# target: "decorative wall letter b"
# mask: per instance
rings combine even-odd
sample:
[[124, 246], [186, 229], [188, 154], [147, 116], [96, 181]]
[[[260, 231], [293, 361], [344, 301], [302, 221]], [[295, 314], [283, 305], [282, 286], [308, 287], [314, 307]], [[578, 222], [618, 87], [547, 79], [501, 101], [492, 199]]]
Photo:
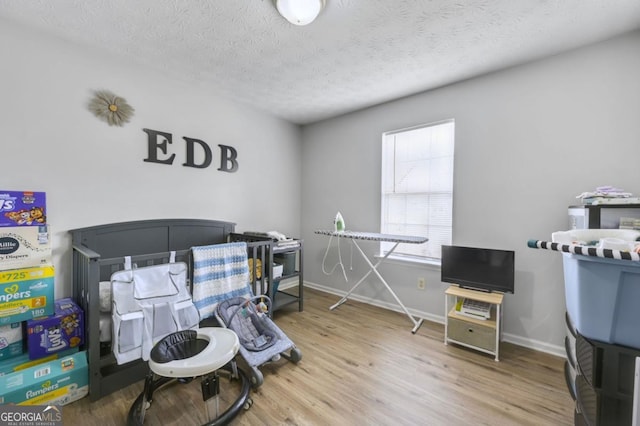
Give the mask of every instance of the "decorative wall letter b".
[[[233, 147], [219, 144], [221, 152], [221, 165], [217, 170], [231, 173], [238, 171], [238, 164], [236, 160], [237, 156], [237, 151]], [[227, 167], [229, 162], [231, 164], [231, 168]]]

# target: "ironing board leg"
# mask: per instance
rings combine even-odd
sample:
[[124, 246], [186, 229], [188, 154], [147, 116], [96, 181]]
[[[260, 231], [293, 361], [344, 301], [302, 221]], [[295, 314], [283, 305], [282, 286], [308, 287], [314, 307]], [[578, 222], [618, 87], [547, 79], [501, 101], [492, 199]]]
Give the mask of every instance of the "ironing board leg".
[[409, 312], [405, 306], [397, 296], [376, 268], [395, 250], [399, 243], [395, 243], [391, 250], [390, 249], [384, 257], [377, 261], [375, 265], [371, 263], [371, 262], [364, 252], [355, 241], [352, 241], [370, 268], [370, 270], [363, 277], [349, 292], [343, 299], [329, 309], [333, 309], [343, 303], [355, 288], [372, 272], [377, 276], [394, 298], [414, 325], [412, 332], [414, 335], [423, 323], [423, 319], [416, 320]]
[[344, 296], [335, 304], [330, 307], [329, 310], [332, 310], [336, 308], [347, 301], [348, 298], [355, 289], [369, 276], [372, 271], [370, 270], [350, 289], [348, 293]]
[[336, 308], [347, 301], [348, 298], [355, 289], [379, 266], [393, 251], [397, 247], [398, 243], [396, 243], [392, 249], [382, 258], [373, 266], [369, 261], [367, 257], [358, 245], [354, 239], [353, 243], [357, 248], [365, 259], [365, 260], [369, 265], [371, 269], [350, 289], [346, 295], [335, 304], [328, 309], [332, 310]]

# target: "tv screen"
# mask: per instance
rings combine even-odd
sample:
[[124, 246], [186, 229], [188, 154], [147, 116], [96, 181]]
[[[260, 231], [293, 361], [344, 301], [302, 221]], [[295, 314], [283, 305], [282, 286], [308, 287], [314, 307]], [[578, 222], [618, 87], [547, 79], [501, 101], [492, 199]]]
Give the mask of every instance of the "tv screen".
[[442, 245], [441, 272], [441, 281], [458, 285], [464, 288], [492, 292], [514, 293], [515, 251], [482, 248]]

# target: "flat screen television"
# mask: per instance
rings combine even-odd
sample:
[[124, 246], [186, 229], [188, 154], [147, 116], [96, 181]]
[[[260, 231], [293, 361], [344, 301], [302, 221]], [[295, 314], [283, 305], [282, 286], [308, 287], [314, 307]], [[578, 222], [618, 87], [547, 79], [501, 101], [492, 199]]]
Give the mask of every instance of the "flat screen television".
[[441, 281], [458, 285], [461, 287], [480, 291], [493, 292], [514, 293], [515, 255], [514, 251], [483, 248], [443, 245], [441, 263]]

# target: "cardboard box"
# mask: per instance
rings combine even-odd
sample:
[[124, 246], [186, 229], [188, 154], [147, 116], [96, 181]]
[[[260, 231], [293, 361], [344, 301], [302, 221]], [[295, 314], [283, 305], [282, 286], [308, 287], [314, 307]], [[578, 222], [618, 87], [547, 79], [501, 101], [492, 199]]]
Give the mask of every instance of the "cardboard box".
[[52, 250], [51, 246], [50, 229], [46, 224], [39, 226], [15, 227], [0, 227], [0, 270], [24, 268], [52, 265]]
[[1, 376], [25, 369], [40, 364], [54, 360], [77, 353], [80, 349], [77, 347], [60, 352], [35, 360], [30, 360], [28, 353], [24, 353], [16, 357], [0, 361], [0, 376]]
[[22, 226], [36, 226], [46, 224], [46, 196], [45, 192], [32, 192], [10, 191], [0, 190], [0, 227], [9, 226], [7, 227]]
[[23, 329], [22, 322], [16, 322], [5, 325], [0, 325], [0, 360], [3, 360], [15, 357], [23, 354], [24, 350]]
[[54, 314], [54, 269], [51, 265], [46, 267], [30, 268], [0, 271], [0, 326], [12, 323]]
[[70, 298], [60, 299], [55, 301], [54, 313], [52, 316], [33, 319], [26, 322], [27, 336], [27, 348], [30, 360], [36, 359], [50, 355], [61, 351], [80, 346], [84, 341], [84, 318], [82, 309]]
[[35, 405], [65, 405], [82, 398], [88, 394], [88, 368], [85, 350], [71, 355], [37, 365], [18, 371], [0, 377], [0, 404]]

